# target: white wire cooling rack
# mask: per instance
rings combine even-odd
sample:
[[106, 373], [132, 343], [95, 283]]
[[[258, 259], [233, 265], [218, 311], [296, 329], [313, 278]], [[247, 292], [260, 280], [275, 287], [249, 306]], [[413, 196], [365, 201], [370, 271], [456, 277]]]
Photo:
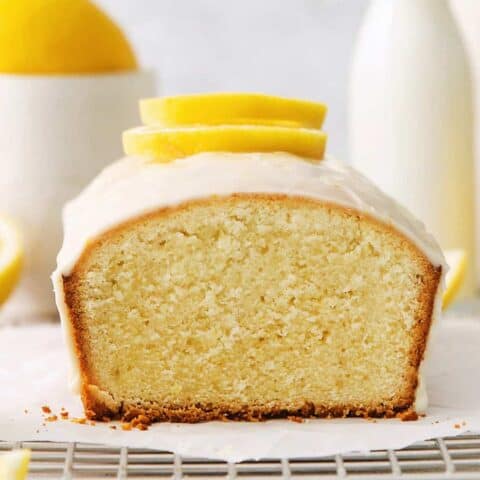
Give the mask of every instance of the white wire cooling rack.
[[234, 464], [197, 458], [185, 458], [166, 452], [142, 449], [118, 448], [78, 443], [29, 442], [0, 442], [0, 452], [22, 447], [32, 449], [29, 479], [60, 479], [65, 480], [114, 478], [120, 480], [131, 478], [137, 479], [168, 478], [173, 480], [188, 479], [232, 479], [247, 480], [270, 479], [381, 479], [480, 479], [480, 434], [465, 434], [460, 436], [434, 439], [417, 443], [404, 449], [375, 451], [368, 454], [349, 454], [323, 458], [265, 459], [258, 461], [248, 461]]

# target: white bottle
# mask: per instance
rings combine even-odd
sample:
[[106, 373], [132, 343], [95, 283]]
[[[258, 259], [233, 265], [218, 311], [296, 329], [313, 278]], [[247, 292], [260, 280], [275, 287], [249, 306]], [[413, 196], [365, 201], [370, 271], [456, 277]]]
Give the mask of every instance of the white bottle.
[[480, 2], [469, 0], [451, 0], [451, 4], [452, 10], [459, 23], [470, 59], [470, 64], [472, 68], [473, 88], [475, 103], [475, 168], [476, 172], [475, 191], [476, 199], [475, 218], [477, 254], [476, 256], [477, 284], [480, 283], [480, 181], [480, 31], [478, 28], [480, 21]]
[[465, 248], [470, 259], [468, 276], [464, 291], [468, 295], [474, 291], [474, 159], [473, 136], [473, 103], [469, 65], [460, 36], [446, 0], [373, 0], [360, 33], [354, 58], [350, 86], [350, 148], [352, 163], [356, 167], [420, 218], [437, 238], [443, 248]]

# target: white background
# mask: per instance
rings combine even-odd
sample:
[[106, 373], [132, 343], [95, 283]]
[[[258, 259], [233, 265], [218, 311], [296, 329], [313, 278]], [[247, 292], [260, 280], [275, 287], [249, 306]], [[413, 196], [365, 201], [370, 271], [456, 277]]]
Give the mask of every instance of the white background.
[[159, 75], [159, 93], [167, 94], [213, 91], [256, 91], [315, 99], [327, 103], [330, 109], [325, 127], [329, 134], [329, 152], [347, 161], [346, 103], [348, 72], [355, 36], [368, 0], [96, 0], [100, 5], [123, 26], [130, 38], [143, 66], [156, 68]]

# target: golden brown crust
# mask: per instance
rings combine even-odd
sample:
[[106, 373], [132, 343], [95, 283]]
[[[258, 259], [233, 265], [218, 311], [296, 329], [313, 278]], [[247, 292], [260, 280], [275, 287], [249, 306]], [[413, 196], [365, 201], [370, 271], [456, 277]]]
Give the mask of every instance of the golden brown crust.
[[408, 405], [389, 406], [385, 405], [369, 406], [351, 406], [345, 405], [330, 407], [315, 404], [311, 402], [304, 402], [303, 404], [289, 407], [281, 405], [247, 405], [225, 404], [206, 405], [199, 403], [184, 406], [174, 405], [147, 405], [137, 406], [133, 404], [122, 405], [121, 410], [116, 413], [111, 412], [105, 416], [100, 414], [106, 410], [101, 405], [98, 413], [94, 410], [87, 410], [86, 414], [88, 418], [96, 420], [117, 419], [128, 422], [138, 418], [146, 418], [151, 422], [171, 422], [194, 423], [217, 420], [226, 421], [263, 421], [276, 418], [343, 418], [350, 417], [373, 418], [391, 418], [395, 417], [411, 419], [415, 414]]
[[[149, 420], [193, 423], [214, 420], [238, 420], [257, 421], [272, 418], [283, 418], [294, 416], [305, 418], [312, 417], [392, 417], [414, 411], [415, 394], [418, 382], [418, 370], [424, 354], [431, 324], [435, 298], [441, 275], [441, 267], [434, 267], [421, 251], [404, 235], [393, 227], [362, 212], [335, 204], [305, 197], [280, 194], [255, 194], [235, 194], [225, 197], [213, 196], [209, 198], [190, 201], [176, 206], [166, 207], [131, 219], [111, 229], [90, 242], [75, 265], [71, 274], [63, 277], [63, 284], [67, 309], [72, 328], [74, 349], [78, 359], [82, 386], [81, 395], [87, 417], [92, 419], [119, 418], [129, 420], [139, 415], [146, 416]], [[422, 307], [415, 320], [413, 349], [410, 353], [410, 364], [406, 389], [389, 404], [367, 405], [338, 405], [334, 407], [306, 402], [302, 406], [268, 405], [204, 405], [200, 404], [184, 405], [136, 405], [117, 402], [106, 392], [102, 391], [97, 385], [94, 370], [88, 361], [88, 346], [78, 300], [76, 296], [78, 282], [92, 249], [97, 248], [121, 231], [136, 223], [171, 214], [180, 210], [217, 202], [235, 201], [239, 199], [271, 201], [292, 200], [305, 204], [320, 205], [347, 215], [352, 215], [400, 238], [404, 248], [410, 250], [423, 266], [424, 272], [422, 279], [423, 289], [420, 294], [420, 303]]]

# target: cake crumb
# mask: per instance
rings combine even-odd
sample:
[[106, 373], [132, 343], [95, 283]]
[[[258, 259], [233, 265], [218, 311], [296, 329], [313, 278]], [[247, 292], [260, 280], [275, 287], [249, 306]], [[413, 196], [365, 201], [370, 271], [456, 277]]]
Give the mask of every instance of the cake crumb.
[[411, 410], [406, 410], [408, 411], [401, 412], [397, 414], [397, 418], [400, 418], [401, 421], [415, 421], [419, 419], [418, 415], [415, 411]]
[[132, 418], [124, 418], [121, 426], [122, 430], [131, 430], [134, 428], [144, 431], [148, 429], [152, 422], [151, 422], [150, 418], [143, 414], [138, 414]]
[[111, 425], [109, 428], [113, 430], [116, 430], [117, 429], [116, 425]]
[[52, 412], [50, 407], [45, 405], [41, 407], [42, 412], [46, 414], [51, 414]]
[[63, 420], [64, 419], [68, 419], [69, 417], [69, 412], [64, 410], [63, 409], [60, 413], [60, 414]]
[[71, 421], [72, 423], [83, 424], [81, 425], [86, 424], [87, 419], [85, 418], [72, 418]]
[[24, 413], [27, 414], [28, 414], [28, 410], [26, 409], [24, 409]]
[[460, 429], [461, 427], [461, 425], [457, 423], [455, 424], [454, 425], [455, 430], [456, 429]]
[[52, 415], [45, 418], [45, 420], [49, 422], [53, 422], [58, 420], [58, 416], [56, 415]]
[[288, 416], [287, 419], [292, 422], [299, 423], [304, 423], [306, 419], [298, 416], [291, 415], [293, 416]]
[[130, 422], [132, 427], [141, 430], [147, 430], [151, 423], [151, 420], [146, 416], [141, 414], [134, 418], [133, 418], [131, 422]]

